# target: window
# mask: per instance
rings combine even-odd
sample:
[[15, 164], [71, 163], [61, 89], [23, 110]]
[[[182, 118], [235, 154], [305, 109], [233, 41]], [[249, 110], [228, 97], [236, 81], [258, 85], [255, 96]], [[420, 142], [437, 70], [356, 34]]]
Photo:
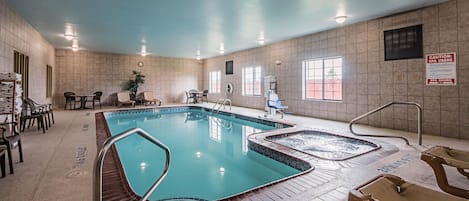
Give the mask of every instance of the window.
[[28, 97], [29, 97], [28, 80], [29, 82], [29, 56], [27, 56], [18, 52], [19, 51], [14, 51], [14, 72], [22, 75], [22, 86], [21, 86], [23, 91], [22, 98], [24, 99]]
[[47, 68], [46, 83], [46, 96], [47, 98], [52, 97], [52, 66], [48, 65], [45, 67]]
[[302, 62], [303, 81], [303, 99], [331, 100], [342, 100], [342, 58], [334, 58], [311, 60], [307, 60]]
[[242, 73], [242, 95], [247, 96], [260, 96], [261, 94], [261, 68], [262, 67], [259, 66], [255, 67], [247, 67], [243, 68]]
[[209, 72], [209, 93], [220, 93], [220, 81], [221, 71], [211, 71], [213, 72]]

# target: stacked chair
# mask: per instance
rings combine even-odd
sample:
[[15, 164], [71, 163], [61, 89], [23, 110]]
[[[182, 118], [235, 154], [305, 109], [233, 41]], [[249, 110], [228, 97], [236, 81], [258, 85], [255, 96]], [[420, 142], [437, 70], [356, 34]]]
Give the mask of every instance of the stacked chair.
[[26, 127], [28, 124], [28, 128], [32, 125], [37, 121], [38, 129], [39, 130], [42, 128], [43, 133], [45, 133], [45, 130], [53, 124], [55, 124], [53, 109], [51, 104], [40, 104], [36, 102], [29, 98], [26, 98], [23, 102], [23, 108], [21, 113], [20, 124], [21, 131], [24, 131]]
[[[0, 124], [0, 127], [2, 134], [0, 141], [0, 147], [1, 147], [1, 145], [5, 146], [6, 151], [8, 156], [10, 172], [12, 175], [14, 172], [13, 167], [12, 150], [16, 145], [18, 148], [19, 154], [19, 158], [20, 162], [23, 162], [23, 160], [22, 145], [20, 135], [16, 128], [18, 123], [14, 122], [6, 122]], [[1, 166], [2, 170], [2, 176], [5, 176], [5, 157], [3, 152], [3, 155], [1, 153], [0, 159]], [[2, 148], [0, 148], [0, 151], [1, 152], [5, 150], [1, 150]]]

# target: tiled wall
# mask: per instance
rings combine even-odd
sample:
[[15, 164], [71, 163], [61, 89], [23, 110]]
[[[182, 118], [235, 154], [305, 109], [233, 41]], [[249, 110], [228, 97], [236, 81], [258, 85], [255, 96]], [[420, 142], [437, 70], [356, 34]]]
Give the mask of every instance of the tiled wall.
[[[430, 134], [469, 139], [469, 0], [452, 0], [445, 3], [410, 12], [359, 23], [272, 44], [204, 60], [204, 88], [208, 88], [208, 72], [214, 70], [222, 70], [222, 88], [230, 81], [234, 84], [233, 104], [247, 107], [264, 108], [264, 97], [242, 97], [241, 92], [241, 67], [259, 65], [263, 67], [262, 76], [273, 75], [277, 76], [279, 97], [289, 106], [289, 111], [297, 114], [342, 121], [348, 121], [355, 117], [390, 101], [413, 101], [421, 104], [424, 109], [424, 134]], [[391, 61], [384, 61], [383, 30], [404, 27], [423, 23], [424, 54], [447, 52], [457, 52], [457, 62], [458, 84], [454, 86], [426, 86], [424, 82], [425, 76], [425, 68], [424, 59], [415, 59]], [[343, 102], [333, 102], [302, 100], [301, 77], [301, 60], [329, 57], [340, 56], [344, 58], [343, 75]], [[414, 108], [403, 106], [394, 106], [361, 122], [376, 126], [411, 131], [417, 131], [417, 114]], [[225, 60], [234, 60], [234, 75], [224, 75]], [[219, 97], [225, 97], [224, 91], [220, 94], [210, 94], [208, 98], [215, 102]], [[280, 60], [282, 65], [276, 65], [275, 60]]]
[[[30, 73], [29, 84], [29, 97], [41, 103], [52, 102], [51, 98], [46, 98], [46, 65], [51, 65], [54, 72], [55, 68], [55, 49], [51, 44], [42, 37], [40, 33], [20, 16], [17, 12], [13, 10], [6, 4], [5, 0], [0, 0], [0, 72], [13, 72], [13, 56], [15, 50], [28, 56], [29, 56], [29, 69]], [[53, 77], [53, 83], [55, 83], [54, 75]]]
[[[124, 90], [125, 83], [130, 79], [133, 79], [132, 70], [141, 71], [145, 78], [145, 82], [139, 89], [139, 93], [147, 90], [153, 91], [156, 97], [162, 99], [163, 103], [181, 103], [186, 101], [184, 91], [191, 89], [198, 89], [202, 87], [202, 65], [196, 59], [185, 59], [150, 56], [143, 57], [135, 55], [128, 55], [82, 51], [75, 52], [67, 50], [56, 50], [57, 78], [58, 76], [55, 98], [57, 104], [63, 107], [65, 100], [63, 94], [66, 91], [70, 91], [80, 94], [91, 94], [96, 91], [103, 91], [102, 102], [107, 105], [115, 105], [117, 99], [116, 93]], [[144, 61], [144, 67], [137, 67], [137, 61]]]

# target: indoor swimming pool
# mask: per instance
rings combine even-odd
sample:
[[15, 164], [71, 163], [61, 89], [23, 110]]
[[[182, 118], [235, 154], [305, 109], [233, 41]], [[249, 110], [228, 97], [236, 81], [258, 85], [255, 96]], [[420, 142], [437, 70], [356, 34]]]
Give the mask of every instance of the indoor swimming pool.
[[[214, 113], [198, 107], [178, 107], [176, 108], [168, 108], [111, 112], [104, 113], [110, 132], [114, 135], [132, 128], [141, 128], [169, 147], [171, 151], [171, 163], [169, 173], [150, 198], [154, 200], [160, 200], [178, 198], [196, 198], [200, 200], [214, 200], [229, 197], [274, 182], [302, 173], [301, 171], [258, 153], [248, 149], [248, 138], [250, 134], [282, 128], [290, 125], [281, 124], [228, 113]], [[130, 186], [137, 194], [141, 195], [147, 191], [149, 187], [160, 175], [164, 168], [165, 155], [163, 151], [141, 137], [134, 135], [117, 143], [117, 150]]]

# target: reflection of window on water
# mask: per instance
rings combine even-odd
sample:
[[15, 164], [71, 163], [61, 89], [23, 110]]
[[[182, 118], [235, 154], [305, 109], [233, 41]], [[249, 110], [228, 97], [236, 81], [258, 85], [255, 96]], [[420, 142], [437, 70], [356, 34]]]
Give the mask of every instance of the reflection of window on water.
[[243, 124], [242, 129], [242, 151], [243, 153], [247, 153], [248, 151], [248, 136], [254, 133], [261, 132], [262, 130], [254, 128], [249, 126], [244, 126]]
[[211, 139], [217, 142], [221, 142], [221, 126], [219, 124], [219, 119], [215, 117], [209, 117], [209, 133], [210, 139]]

